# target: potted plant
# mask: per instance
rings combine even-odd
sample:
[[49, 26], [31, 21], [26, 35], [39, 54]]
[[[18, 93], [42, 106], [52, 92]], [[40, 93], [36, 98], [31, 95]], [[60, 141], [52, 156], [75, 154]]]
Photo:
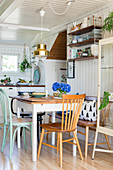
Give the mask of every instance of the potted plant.
[[70, 92], [71, 90], [71, 86], [70, 85], [65, 83], [60, 83], [56, 82], [54, 83], [53, 83], [52, 87], [53, 91], [57, 91], [59, 97], [62, 97], [62, 94], [65, 94]]
[[30, 62], [29, 64], [26, 54], [26, 47], [24, 47], [24, 59], [22, 63], [20, 65], [20, 70], [23, 72], [25, 72], [26, 69], [31, 69], [32, 67]]
[[23, 84], [21, 83], [26, 84], [32, 83], [32, 80], [28, 81], [27, 81], [23, 79], [19, 78], [19, 81], [15, 84], [21, 84], [19, 83]]
[[112, 95], [108, 92], [104, 91], [104, 95], [100, 105], [99, 110], [101, 110], [106, 107], [109, 103], [109, 96]]
[[1, 83], [6, 84], [10, 84], [11, 80], [11, 78], [6, 76], [5, 74], [4, 76], [5, 78], [0, 80]]
[[110, 12], [107, 18], [105, 18], [103, 28], [104, 32], [105, 30], [110, 32], [113, 31], [113, 12]]

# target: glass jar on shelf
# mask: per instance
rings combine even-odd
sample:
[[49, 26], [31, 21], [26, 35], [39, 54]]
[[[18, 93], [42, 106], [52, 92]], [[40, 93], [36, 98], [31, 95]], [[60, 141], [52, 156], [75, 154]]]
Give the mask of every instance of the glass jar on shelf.
[[95, 17], [95, 25], [98, 26], [102, 26], [102, 17]]
[[98, 17], [93, 16], [89, 17], [88, 16], [88, 21], [87, 22], [88, 26], [94, 25], [97, 26], [102, 26], [102, 17]]
[[94, 16], [90, 16], [92, 17], [88, 17], [87, 24], [89, 26], [94, 25]]

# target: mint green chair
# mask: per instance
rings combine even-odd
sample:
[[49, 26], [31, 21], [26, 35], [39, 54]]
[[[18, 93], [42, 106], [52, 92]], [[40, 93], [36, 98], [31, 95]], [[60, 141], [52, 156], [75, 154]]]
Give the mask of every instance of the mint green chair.
[[[25, 149], [27, 149], [26, 142], [26, 130], [27, 130], [31, 131], [31, 140], [32, 142], [32, 120], [28, 118], [29, 119], [19, 118], [12, 118], [11, 108], [9, 98], [7, 94], [1, 89], [0, 90], [0, 100], [2, 109], [3, 117], [3, 130], [4, 128], [3, 138], [1, 151], [2, 153], [5, 146], [7, 137], [9, 132], [10, 132], [10, 153], [9, 157], [11, 158], [11, 157], [13, 150], [13, 149], [15, 138], [16, 133], [19, 128], [23, 127], [23, 133], [24, 141], [24, 145]], [[14, 129], [14, 133], [13, 130], [13, 128]], [[15, 130], [14, 128], [15, 127]]]

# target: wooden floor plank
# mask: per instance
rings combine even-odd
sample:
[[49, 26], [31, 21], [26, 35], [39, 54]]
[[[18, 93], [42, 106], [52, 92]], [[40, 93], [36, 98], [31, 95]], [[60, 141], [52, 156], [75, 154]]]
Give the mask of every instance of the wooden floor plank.
[[[104, 153], [96, 152], [95, 156], [95, 160], [92, 160], [91, 158], [93, 146], [89, 146], [89, 150], [87, 159], [84, 158], [83, 162], [80, 158], [79, 152], [77, 150], [77, 156], [75, 157], [72, 156], [72, 145], [68, 143], [64, 143], [63, 146], [63, 168], [60, 168], [59, 165], [59, 155], [55, 149], [50, 148], [46, 146], [42, 146], [40, 157], [38, 161], [36, 162], [32, 162], [31, 150], [30, 133], [28, 132], [26, 136], [27, 138], [27, 152], [24, 148], [24, 144], [22, 139], [21, 143], [22, 141], [22, 148], [18, 150], [15, 142], [14, 149], [14, 153], [13, 151], [11, 162], [9, 159], [9, 138], [7, 139], [6, 146], [3, 153], [0, 152], [0, 170], [44, 170], [90, 170], [101, 170], [105, 169], [108, 170], [112, 170], [113, 168], [113, 154]], [[2, 141], [3, 129], [0, 129], [0, 147], [1, 149]], [[84, 157], [84, 142], [82, 141], [80, 141], [80, 143], [83, 155]], [[49, 135], [49, 139], [48, 141], [50, 144], [51, 139], [51, 135]], [[44, 139], [46, 143], [46, 138], [44, 138]], [[63, 137], [66, 138], [66, 136]]]

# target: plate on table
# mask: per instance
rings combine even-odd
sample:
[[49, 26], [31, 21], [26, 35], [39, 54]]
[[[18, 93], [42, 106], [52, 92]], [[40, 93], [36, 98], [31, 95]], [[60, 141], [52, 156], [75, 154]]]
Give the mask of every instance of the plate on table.
[[28, 96], [28, 95], [33, 93], [33, 90], [32, 92], [22, 91], [18, 91], [18, 95], [21, 96]]
[[41, 92], [43, 93], [39, 92], [35, 92], [30, 94], [28, 94], [32, 97], [39, 98], [47, 96], [46, 95], [46, 93]]
[[62, 99], [62, 97], [60, 97], [54, 96], [54, 99]]

